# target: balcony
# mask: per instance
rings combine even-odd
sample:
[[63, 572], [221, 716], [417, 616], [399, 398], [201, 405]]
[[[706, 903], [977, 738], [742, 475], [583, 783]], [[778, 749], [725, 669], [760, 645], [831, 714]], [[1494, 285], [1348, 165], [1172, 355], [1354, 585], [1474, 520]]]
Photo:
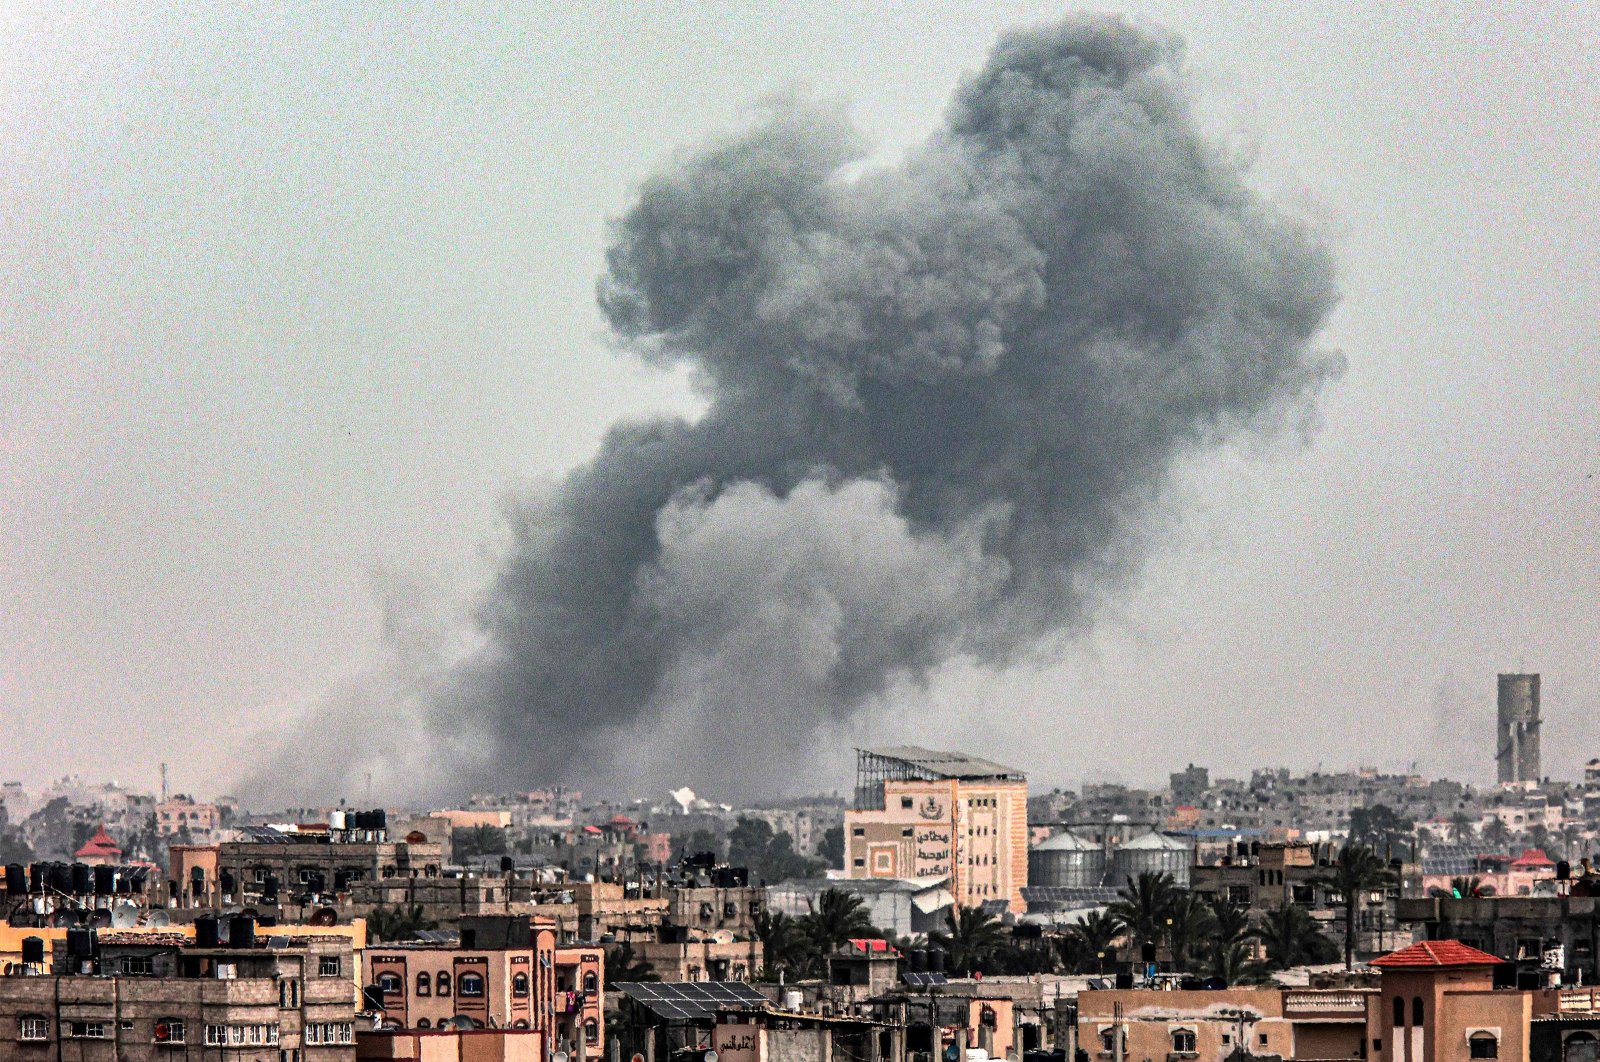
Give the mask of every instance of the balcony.
[[1365, 1014], [1367, 993], [1352, 991], [1318, 991], [1289, 992], [1284, 994], [1283, 1006], [1286, 1018], [1296, 1014], [1324, 1016], [1352, 1016]]

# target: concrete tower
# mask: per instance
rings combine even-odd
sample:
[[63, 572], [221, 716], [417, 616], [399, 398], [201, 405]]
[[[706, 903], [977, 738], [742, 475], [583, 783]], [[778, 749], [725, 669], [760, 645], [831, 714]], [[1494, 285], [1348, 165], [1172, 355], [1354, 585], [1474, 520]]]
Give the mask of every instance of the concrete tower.
[[1539, 725], [1540, 675], [1536, 674], [1499, 674], [1498, 679], [1497, 761], [1498, 782], [1538, 781], [1540, 777]]

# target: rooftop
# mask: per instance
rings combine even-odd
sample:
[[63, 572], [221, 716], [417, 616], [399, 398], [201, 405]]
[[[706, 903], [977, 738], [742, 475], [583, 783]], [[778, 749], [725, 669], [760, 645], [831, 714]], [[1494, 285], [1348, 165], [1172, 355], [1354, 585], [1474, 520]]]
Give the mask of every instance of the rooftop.
[[1504, 961], [1495, 956], [1454, 940], [1423, 941], [1372, 960], [1369, 965], [1385, 969], [1429, 968], [1498, 966]]
[[914, 746], [894, 746], [882, 748], [857, 750], [861, 754], [903, 765], [929, 779], [988, 779], [1025, 780], [1025, 772], [961, 752], [938, 751]]

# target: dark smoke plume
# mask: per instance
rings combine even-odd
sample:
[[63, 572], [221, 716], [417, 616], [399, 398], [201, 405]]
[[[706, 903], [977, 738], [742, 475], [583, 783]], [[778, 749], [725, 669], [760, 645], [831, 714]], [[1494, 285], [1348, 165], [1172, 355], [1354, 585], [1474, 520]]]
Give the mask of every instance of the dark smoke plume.
[[1094, 592], [1131, 570], [1144, 519], [1177, 458], [1240, 431], [1276, 428], [1305, 411], [1339, 362], [1310, 345], [1336, 299], [1330, 257], [1316, 238], [1251, 193], [1240, 167], [1197, 131], [1175, 40], [1106, 18], [1009, 33], [956, 94], [943, 129], [897, 169], [860, 172], [863, 144], [836, 114], [787, 104], [741, 135], [711, 145], [650, 178], [615, 227], [599, 302], [619, 337], [654, 363], [691, 366], [709, 404], [702, 418], [617, 425], [593, 460], [514, 516], [515, 542], [483, 609], [484, 650], [448, 678], [436, 699], [441, 731], [465, 729], [489, 779], [684, 779], [728, 789], [785, 782], [809, 741], [958, 654], [1000, 666], [1082, 625]]

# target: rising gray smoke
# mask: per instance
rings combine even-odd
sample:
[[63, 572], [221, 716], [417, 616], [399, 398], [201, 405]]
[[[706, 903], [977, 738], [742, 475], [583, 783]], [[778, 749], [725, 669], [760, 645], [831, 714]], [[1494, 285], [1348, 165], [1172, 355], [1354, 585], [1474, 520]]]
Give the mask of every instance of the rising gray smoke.
[[458, 733], [489, 779], [693, 779], [724, 791], [794, 779], [795, 751], [958, 654], [999, 665], [1083, 624], [1093, 594], [1132, 569], [1150, 507], [1177, 458], [1236, 432], [1276, 427], [1307, 408], [1338, 362], [1309, 346], [1336, 299], [1330, 257], [1316, 239], [1249, 191], [1239, 167], [1197, 132], [1175, 41], [1109, 18], [1010, 33], [956, 95], [943, 130], [899, 168], [859, 174], [863, 145], [838, 116], [793, 104], [651, 177], [615, 228], [598, 299], [618, 336], [652, 362], [692, 367], [709, 403], [701, 419], [617, 425], [593, 460], [514, 515], [515, 541], [481, 614], [486, 647], [437, 690], [438, 731]]

